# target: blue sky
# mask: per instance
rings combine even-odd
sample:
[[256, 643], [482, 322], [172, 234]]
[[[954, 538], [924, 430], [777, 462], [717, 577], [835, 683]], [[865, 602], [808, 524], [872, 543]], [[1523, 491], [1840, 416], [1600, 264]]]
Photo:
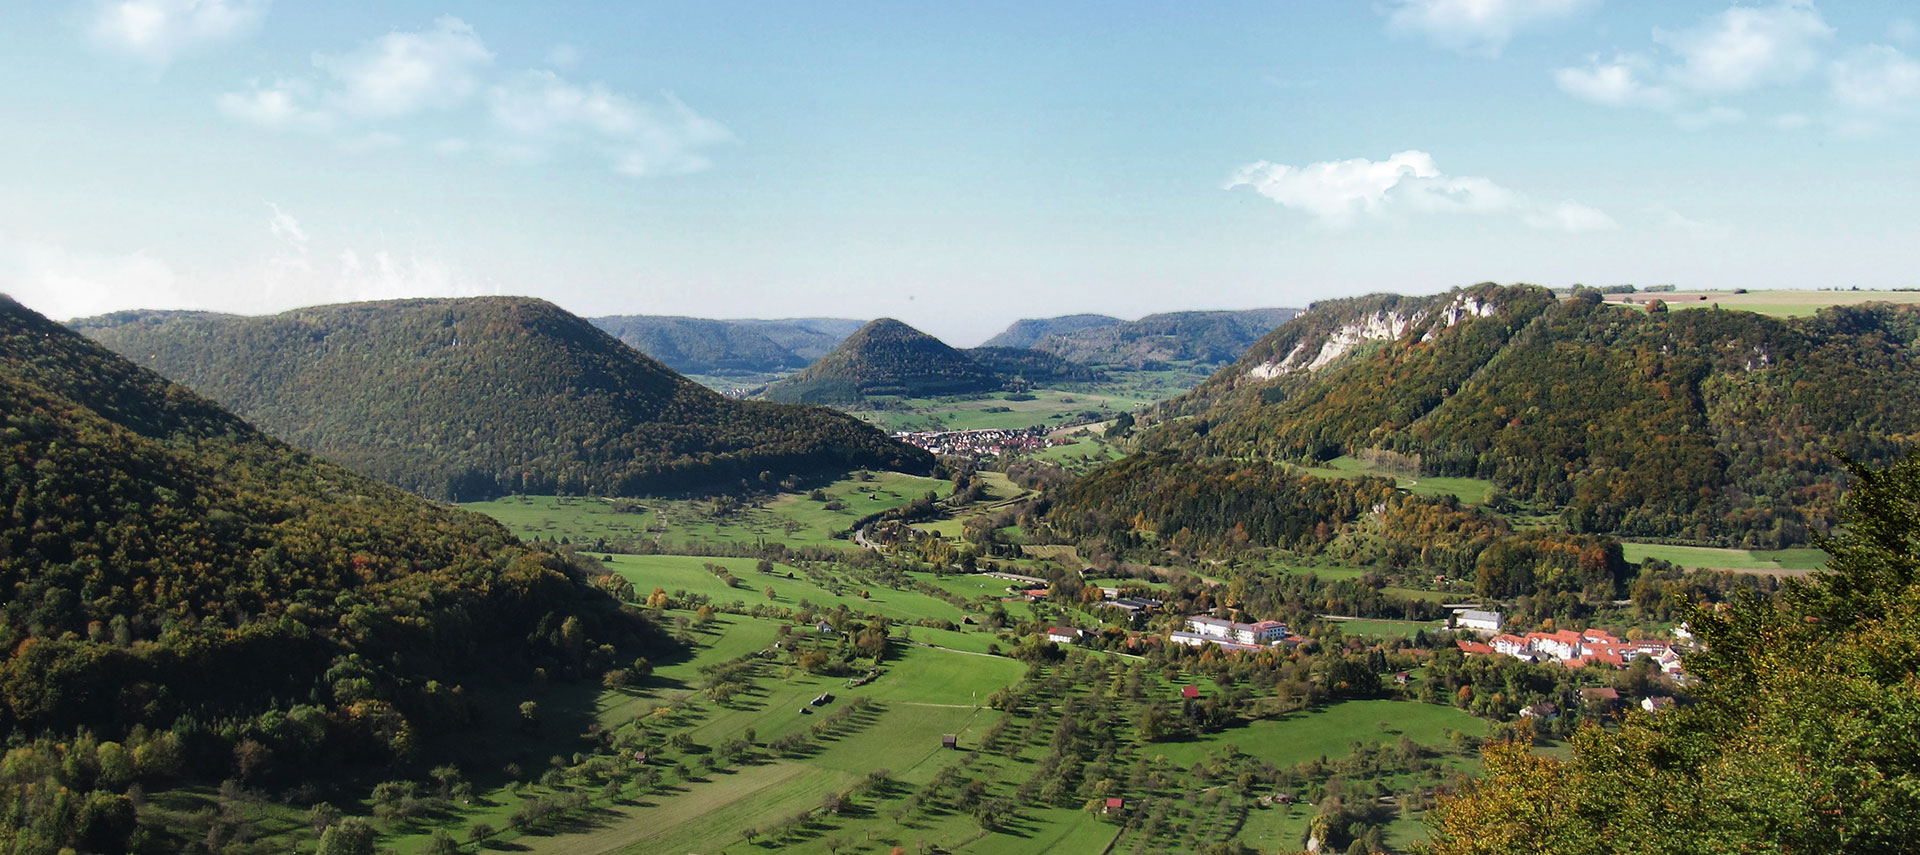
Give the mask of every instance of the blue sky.
[[897, 317], [966, 345], [1022, 316], [1285, 305], [1377, 290], [1428, 292], [1479, 281], [1749, 287], [1920, 286], [1920, 26], [1906, 4], [1639, 2], [1612, 0], [1385, 0], [1381, 2], [1057, 3], [297, 3], [290, 0], [86, 0], [7, 4], [0, 12], [0, 156], [8, 165], [0, 206], [0, 289], [57, 318], [135, 307], [264, 312], [317, 303], [414, 295], [534, 294], [583, 314]]

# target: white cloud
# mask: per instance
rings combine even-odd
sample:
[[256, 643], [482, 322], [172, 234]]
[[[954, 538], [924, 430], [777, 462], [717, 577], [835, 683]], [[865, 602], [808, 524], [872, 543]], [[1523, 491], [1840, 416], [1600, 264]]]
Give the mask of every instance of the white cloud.
[[461, 138], [444, 138], [433, 143], [430, 148], [437, 154], [449, 157], [459, 156], [467, 152], [471, 147], [471, 142]]
[[178, 55], [203, 46], [241, 39], [256, 32], [267, 11], [268, 0], [118, 0], [96, 4], [88, 30], [97, 45], [163, 67]]
[[283, 79], [264, 85], [257, 81], [252, 82], [247, 91], [223, 93], [215, 101], [220, 112], [230, 118], [272, 130], [289, 130], [324, 131], [332, 125], [332, 117], [324, 111], [311, 108], [312, 86], [308, 81], [297, 79]]
[[1837, 103], [1851, 109], [1872, 112], [1900, 112], [1920, 100], [1920, 63], [1892, 46], [1872, 45], [1853, 49], [1830, 64], [1831, 93]]
[[1585, 100], [1609, 106], [1636, 107], [1665, 111], [1672, 110], [1676, 100], [1673, 93], [1664, 86], [1647, 81], [1647, 75], [1654, 70], [1645, 58], [1629, 55], [1620, 55], [1607, 62], [1595, 60], [1585, 68], [1561, 68], [1554, 73], [1554, 79], [1561, 90]]
[[1766, 7], [1736, 6], [1702, 20], [1692, 28], [1674, 32], [1655, 30], [1652, 38], [1664, 53], [1623, 53], [1606, 60], [1590, 56], [1587, 66], [1558, 68], [1552, 75], [1559, 89], [1580, 99], [1607, 106], [1650, 110], [1670, 115], [1684, 129], [1697, 130], [1746, 120], [1744, 111], [1717, 103], [1716, 99], [1801, 80], [1818, 65], [1823, 45], [1834, 33], [1807, 0], [1785, 0]]
[[1618, 227], [1611, 217], [1596, 209], [1570, 202], [1540, 204], [1485, 177], [1450, 176], [1440, 171], [1432, 156], [1412, 149], [1395, 154], [1381, 162], [1363, 158], [1315, 163], [1299, 167], [1262, 161], [1242, 166], [1224, 186], [1228, 189], [1245, 186], [1283, 206], [1305, 212], [1329, 227], [1346, 228], [1362, 218], [1386, 218], [1403, 214], [1513, 214], [1533, 228], [1573, 232], [1605, 230]]
[[1786, 0], [1767, 7], [1734, 6], [1690, 29], [1677, 32], [1654, 31], [1654, 40], [1670, 49], [1680, 62], [1669, 70], [1676, 85], [1711, 95], [1745, 92], [1761, 86], [1794, 82], [1818, 66], [1822, 44], [1834, 34], [1810, 0]]
[[617, 172], [634, 176], [687, 173], [706, 169], [711, 163], [701, 150], [735, 139], [728, 128], [699, 114], [669, 93], [663, 93], [660, 103], [646, 103], [609, 90], [599, 83], [579, 86], [550, 71], [525, 71], [490, 92], [491, 114], [496, 125], [517, 137], [517, 146], [539, 152], [549, 145], [585, 145], [601, 149], [611, 159]]
[[64, 320], [144, 305], [177, 304], [182, 297], [179, 278], [167, 263], [143, 251], [126, 254], [80, 252], [37, 240], [12, 238], [0, 233], [0, 278], [9, 294], [23, 304], [54, 319]]
[[1519, 29], [1570, 17], [1598, 4], [1600, 0], [1395, 0], [1395, 7], [1389, 18], [1389, 28], [1395, 31], [1420, 33], [1437, 46], [1464, 53], [1497, 56]]
[[1794, 131], [1802, 129], [1810, 125], [1813, 120], [1804, 113], [1794, 112], [1789, 112], [1775, 116], [1770, 122], [1777, 130], [1788, 131]]
[[340, 109], [356, 115], [375, 117], [401, 116], [422, 110], [457, 106], [479, 89], [481, 72], [494, 58], [469, 24], [451, 16], [436, 19], [434, 29], [423, 32], [392, 32], [348, 54], [335, 57], [316, 54], [312, 62], [335, 79], [339, 87], [330, 98]]

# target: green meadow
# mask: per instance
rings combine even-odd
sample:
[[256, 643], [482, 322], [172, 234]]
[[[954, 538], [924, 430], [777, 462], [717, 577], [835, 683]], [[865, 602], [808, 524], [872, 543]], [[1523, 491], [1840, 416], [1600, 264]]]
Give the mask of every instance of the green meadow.
[[1653, 557], [1684, 567], [1691, 568], [1778, 573], [1784, 575], [1800, 575], [1824, 568], [1827, 557], [1825, 552], [1816, 548], [1801, 548], [1777, 550], [1749, 550], [1628, 542], [1622, 542], [1625, 560], [1637, 563]]

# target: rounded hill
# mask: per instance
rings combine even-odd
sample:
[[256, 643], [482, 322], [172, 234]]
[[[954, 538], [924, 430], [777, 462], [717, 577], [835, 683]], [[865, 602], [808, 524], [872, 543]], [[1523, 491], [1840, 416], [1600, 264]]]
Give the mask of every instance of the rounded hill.
[[364, 474], [431, 497], [463, 501], [509, 493], [635, 495], [708, 488], [865, 467], [927, 472], [932, 459], [851, 418], [824, 409], [732, 400], [687, 380], [579, 318], [539, 299], [493, 297], [387, 301], [306, 308], [266, 317], [188, 316], [114, 324], [114, 317], [76, 322], [77, 329], [130, 359], [186, 384], [277, 435]]

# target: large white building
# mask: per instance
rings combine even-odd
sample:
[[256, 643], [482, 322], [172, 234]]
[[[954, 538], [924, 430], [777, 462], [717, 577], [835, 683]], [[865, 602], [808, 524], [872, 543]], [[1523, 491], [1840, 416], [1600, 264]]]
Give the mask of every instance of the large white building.
[[[1205, 615], [1196, 615], [1186, 618], [1187, 632], [1179, 634], [1198, 637], [1208, 642], [1220, 644], [1231, 643], [1252, 646], [1274, 643], [1288, 637], [1288, 627], [1279, 621], [1265, 620], [1250, 624], [1226, 620]], [[1183, 644], [1196, 642], [1183, 640]]]
[[1500, 633], [1503, 625], [1502, 613], [1472, 609], [1463, 609], [1457, 615], [1457, 624], [1458, 628], [1494, 633]]

